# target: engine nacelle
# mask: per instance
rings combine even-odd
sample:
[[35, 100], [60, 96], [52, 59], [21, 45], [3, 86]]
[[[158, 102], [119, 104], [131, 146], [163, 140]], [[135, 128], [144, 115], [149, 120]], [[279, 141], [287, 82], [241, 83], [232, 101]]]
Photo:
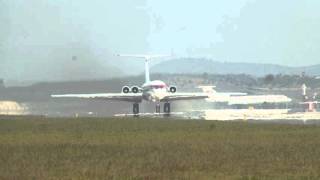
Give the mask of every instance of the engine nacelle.
[[125, 93], [129, 93], [130, 92], [130, 88], [128, 86], [124, 86], [122, 89], [122, 92]]
[[136, 93], [140, 92], [139, 91], [139, 87], [135, 86], [131, 87], [131, 92]]
[[175, 86], [171, 86], [170, 88], [169, 86], [169, 90], [171, 93], [175, 93], [177, 90], [177, 88]]

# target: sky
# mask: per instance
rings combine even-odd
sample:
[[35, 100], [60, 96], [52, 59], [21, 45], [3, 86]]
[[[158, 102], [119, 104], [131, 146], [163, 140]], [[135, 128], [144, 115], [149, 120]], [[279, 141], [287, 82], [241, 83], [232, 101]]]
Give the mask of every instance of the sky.
[[153, 27], [152, 32], [148, 37], [151, 48], [155, 51], [169, 51], [171, 47], [175, 51], [185, 56], [198, 57], [210, 57], [219, 61], [238, 62], [267, 63], [294, 66], [302, 66], [316, 64], [320, 63], [320, 18], [320, 1], [316, 0], [237, 0], [227, 0], [221, 1], [213, 0], [191, 1], [185, 1], [179, 0], [175, 1], [165, 0], [160, 1], [150, 0], [149, 5], [152, 11], [151, 14]]
[[292, 66], [304, 66], [316, 64], [320, 64], [320, 0], [314, 0], [219, 0], [202, 0], [194, 1], [177, 0], [173, 1], [169, 0], [71, 0], [0, 0], [0, 77], [16, 80], [50, 80], [96, 78], [116, 76], [124, 71], [135, 72], [143, 69], [142, 62], [130, 61], [117, 58], [113, 54], [124, 53], [149, 53], [164, 54], [173, 53], [178, 57], [207, 57], [218, 61], [278, 64]]

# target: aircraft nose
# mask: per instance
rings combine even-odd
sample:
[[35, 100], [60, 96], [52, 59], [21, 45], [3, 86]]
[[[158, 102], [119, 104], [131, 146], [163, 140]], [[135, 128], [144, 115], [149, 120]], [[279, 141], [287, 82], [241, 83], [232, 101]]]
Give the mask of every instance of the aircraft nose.
[[154, 94], [150, 94], [149, 99], [150, 100], [154, 102], [158, 101], [158, 97]]

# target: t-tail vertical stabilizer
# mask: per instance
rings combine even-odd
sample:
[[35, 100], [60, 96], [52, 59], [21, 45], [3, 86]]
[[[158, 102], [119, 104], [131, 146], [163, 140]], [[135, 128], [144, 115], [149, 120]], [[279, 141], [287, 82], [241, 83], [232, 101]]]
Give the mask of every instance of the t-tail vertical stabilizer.
[[143, 59], [145, 60], [145, 83], [150, 82], [150, 78], [149, 65], [149, 61], [155, 59], [170, 57], [170, 55], [149, 55], [145, 54], [133, 55], [124, 54], [120, 54], [116, 56], [123, 57], [129, 57]]

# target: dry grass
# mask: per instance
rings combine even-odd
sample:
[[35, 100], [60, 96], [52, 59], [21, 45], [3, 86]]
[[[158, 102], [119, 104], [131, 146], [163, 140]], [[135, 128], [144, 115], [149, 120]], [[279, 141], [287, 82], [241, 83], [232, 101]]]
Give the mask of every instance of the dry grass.
[[259, 124], [195, 121], [179, 121], [158, 119], [116, 119], [112, 118], [98, 119], [52, 119], [28, 117], [24, 118], [10, 118], [2, 117], [0, 121], [0, 179], [315, 179], [320, 178], [320, 127], [313, 125], [281, 125]]

